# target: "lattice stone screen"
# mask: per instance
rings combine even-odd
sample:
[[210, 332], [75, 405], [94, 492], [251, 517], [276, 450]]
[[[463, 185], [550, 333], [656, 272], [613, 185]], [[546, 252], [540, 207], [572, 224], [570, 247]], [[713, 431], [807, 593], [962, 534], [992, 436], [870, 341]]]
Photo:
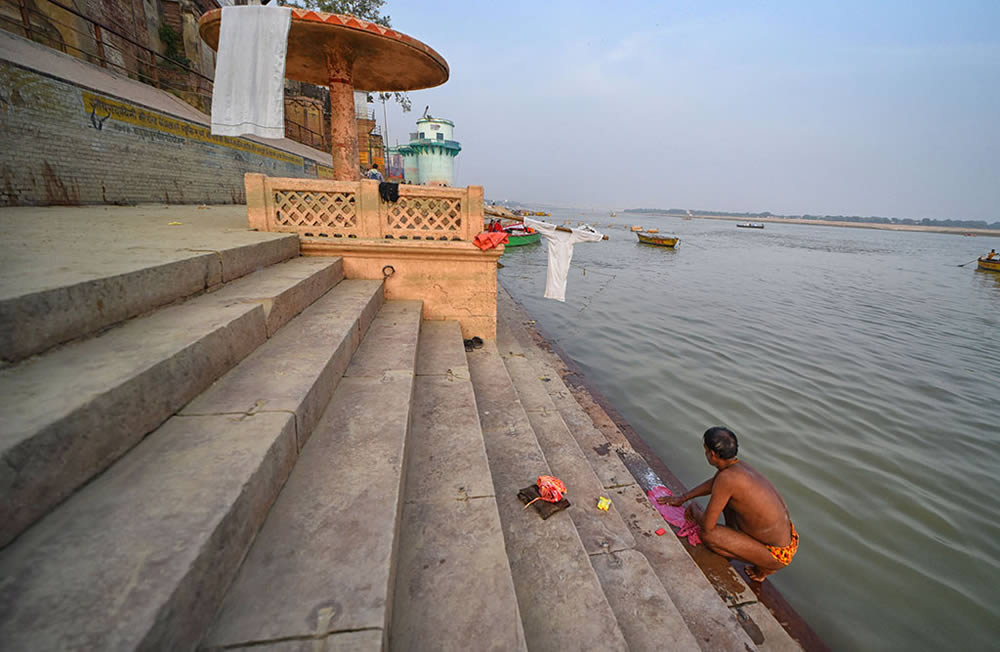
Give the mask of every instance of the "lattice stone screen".
[[308, 237], [450, 241], [454, 240], [471, 241], [483, 228], [483, 187], [452, 188], [400, 185], [398, 202], [380, 200], [377, 181], [363, 180], [357, 182], [268, 177], [258, 174], [247, 174], [245, 179], [250, 227], [261, 231], [292, 232]]
[[401, 193], [398, 201], [394, 203], [384, 203], [381, 213], [384, 217], [385, 237], [419, 239], [446, 240], [461, 240], [464, 232], [464, 209], [462, 196], [424, 196], [412, 194], [414, 190], [427, 192], [431, 188], [411, 187]]
[[279, 230], [289, 230], [301, 232], [306, 235], [310, 235], [310, 231], [324, 231], [336, 237], [357, 237], [360, 232], [357, 205], [356, 192], [339, 192], [274, 190], [275, 216], [274, 222]]

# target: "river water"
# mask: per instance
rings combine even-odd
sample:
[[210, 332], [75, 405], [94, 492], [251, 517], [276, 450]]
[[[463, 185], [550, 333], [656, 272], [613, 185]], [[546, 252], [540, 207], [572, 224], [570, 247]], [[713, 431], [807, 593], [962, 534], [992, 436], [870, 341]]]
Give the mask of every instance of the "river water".
[[[769, 223], [764, 230], [738, 229], [735, 222], [576, 211], [554, 211], [550, 221], [585, 220], [609, 233], [610, 241], [576, 245], [565, 304], [543, 299], [546, 258], [545, 244], [509, 249], [499, 279], [689, 488], [710, 475], [699, 438], [709, 425], [728, 424], [740, 437], [740, 456], [764, 472], [784, 496], [802, 541], [795, 561], [770, 579], [826, 642], [836, 650], [997, 649], [1000, 639], [1000, 326], [1000, 274], [956, 266], [1000, 245], [1000, 238]], [[639, 244], [625, 225], [640, 224], [682, 238], [676, 250]]]

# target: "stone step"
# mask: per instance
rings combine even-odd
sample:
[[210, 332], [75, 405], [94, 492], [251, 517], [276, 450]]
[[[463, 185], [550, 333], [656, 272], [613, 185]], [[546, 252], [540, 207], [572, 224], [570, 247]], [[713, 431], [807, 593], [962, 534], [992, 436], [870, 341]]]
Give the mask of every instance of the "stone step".
[[[58, 229], [44, 230], [47, 221], [40, 215], [35, 230], [25, 225], [9, 234], [13, 240], [24, 239], [16, 249], [1, 244], [8, 272], [0, 283], [0, 361], [12, 363], [203, 291], [299, 255], [298, 237], [290, 234], [261, 234], [248, 231], [206, 234], [189, 226], [161, 233], [158, 240], [128, 247], [113, 233], [98, 237], [91, 231], [73, 237]], [[7, 212], [12, 222], [19, 214]]]
[[411, 301], [386, 301], [351, 361], [230, 588], [208, 636], [202, 642], [203, 649], [292, 649], [290, 641], [314, 649], [385, 649], [407, 452], [406, 447], [422, 303]]
[[568, 511], [590, 555], [635, 547], [635, 541], [613, 502], [607, 513], [596, 508], [597, 500], [607, 492], [570, 432], [544, 386], [551, 379], [544, 381], [531, 363], [526, 358], [512, 328], [505, 320], [498, 319], [497, 346], [524, 410], [534, 431], [542, 451], [553, 473], [565, 482], [578, 509]]
[[219, 414], [250, 414], [260, 412], [289, 412], [295, 414], [298, 435], [297, 448], [301, 450], [351, 361], [354, 354], [384, 302], [381, 281], [347, 280], [342, 281], [303, 313], [303, 321], [296, 330], [282, 329], [264, 346], [250, 354], [244, 361], [184, 407], [179, 413], [188, 416]]
[[[17, 650], [80, 649], [193, 649], [205, 634], [226, 590], [294, 464], [301, 432], [299, 415], [325, 373], [339, 376], [365, 326], [365, 315], [381, 302], [382, 283], [373, 281], [344, 281], [290, 322], [229, 374], [240, 378], [257, 377], [264, 387], [251, 393], [264, 406], [281, 404], [281, 410], [173, 416], [115, 463], [39, 521], [0, 554], [0, 638], [8, 648]], [[316, 355], [289, 363], [277, 359], [288, 353], [286, 340], [298, 342], [301, 348]], [[214, 387], [227, 387], [227, 374]], [[340, 362], [329, 372], [330, 360]], [[291, 387], [299, 388], [295, 401]]]
[[546, 378], [543, 385], [590, 465], [600, 479], [605, 489], [634, 483], [635, 479], [615, 451], [617, 442], [612, 442], [597, 428], [562, 380], [556, 365], [562, 365], [561, 359], [553, 353], [541, 349], [523, 327], [522, 322], [528, 322], [531, 318], [513, 300], [504, 287], [498, 290], [498, 319], [504, 322], [521, 345], [522, 352], [540, 378]]
[[526, 650], [525, 641], [476, 405], [458, 322], [424, 321], [421, 330], [411, 428], [409, 439], [405, 500], [403, 508], [396, 585], [390, 632], [390, 649], [404, 651], [437, 650]]
[[82, 340], [0, 371], [0, 420], [4, 425], [0, 440], [0, 545], [5, 545], [90, 478], [99, 473], [266, 340], [267, 336], [342, 279], [341, 260], [296, 258], [249, 275], [219, 290], [135, 319], [93, 338]]
[[523, 351], [534, 348], [526, 343], [524, 347], [517, 337], [520, 327], [502, 316], [499, 320], [497, 345], [544, 454], [553, 472], [566, 483], [577, 504], [569, 513], [579, 532], [630, 649], [658, 649], [663, 641], [670, 640], [672, 649], [697, 650], [698, 646], [669, 595], [643, 554], [636, 550], [636, 541], [620, 514], [615, 499], [606, 513], [596, 508], [598, 496], [611, 496], [588, 461], [554, 404], [545, 386], [553, 377], [540, 374]]
[[628, 646], [578, 532], [568, 513], [560, 512], [543, 521], [532, 509], [525, 509], [516, 496], [519, 490], [534, 483], [539, 475], [552, 473], [494, 342], [488, 340], [483, 347], [467, 354], [477, 406], [526, 641], [529, 649], [627, 650]]
[[[650, 508], [645, 492], [639, 485], [633, 485], [613, 490], [613, 499], [623, 506], [623, 512], [636, 537], [638, 549], [649, 561], [701, 649], [705, 652], [715, 651], [742, 652], [757, 646], [740, 624], [735, 613], [726, 605], [707, 578], [684, 548], [682, 542], [672, 534], [670, 527], [655, 510]], [[663, 536], [648, 536], [658, 528], [666, 528], [668, 532]]]

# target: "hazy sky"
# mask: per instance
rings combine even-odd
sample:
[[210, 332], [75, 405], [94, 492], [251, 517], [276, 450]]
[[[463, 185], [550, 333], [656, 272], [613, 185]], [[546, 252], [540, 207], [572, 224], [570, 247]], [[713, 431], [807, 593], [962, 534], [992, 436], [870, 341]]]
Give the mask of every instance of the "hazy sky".
[[390, 0], [386, 7], [394, 27], [427, 43], [447, 58], [452, 78], [439, 88], [412, 92], [413, 112], [405, 115], [394, 103], [388, 107], [390, 144], [405, 140], [427, 104], [432, 115], [453, 119], [463, 150], [456, 160], [457, 185], [483, 184], [488, 198], [596, 207], [683, 207], [741, 211], [1000, 220], [1000, 1], [874, 2], [667, 0], [656, 2], [410, 2]]

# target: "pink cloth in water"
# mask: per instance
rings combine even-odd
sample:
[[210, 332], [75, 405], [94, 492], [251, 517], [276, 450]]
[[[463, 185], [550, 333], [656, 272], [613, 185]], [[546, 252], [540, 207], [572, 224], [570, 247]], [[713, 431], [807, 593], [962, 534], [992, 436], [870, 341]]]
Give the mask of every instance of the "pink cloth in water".
[[672, 492], [664, 486], [658, 485], [647, 491], [647, 495], [656, 509], [661, 514], [665, 521], [674, 526], [680, 528], [676, 533], [678, 537], [682, 538], [686, 537], [691, 545], [699, 545], [701, 541], [700, 533], [701, 529], [697, 523], [685, 518], [685, 508], [659, 504], [656, 499], [661, 496], [673, 496]]

